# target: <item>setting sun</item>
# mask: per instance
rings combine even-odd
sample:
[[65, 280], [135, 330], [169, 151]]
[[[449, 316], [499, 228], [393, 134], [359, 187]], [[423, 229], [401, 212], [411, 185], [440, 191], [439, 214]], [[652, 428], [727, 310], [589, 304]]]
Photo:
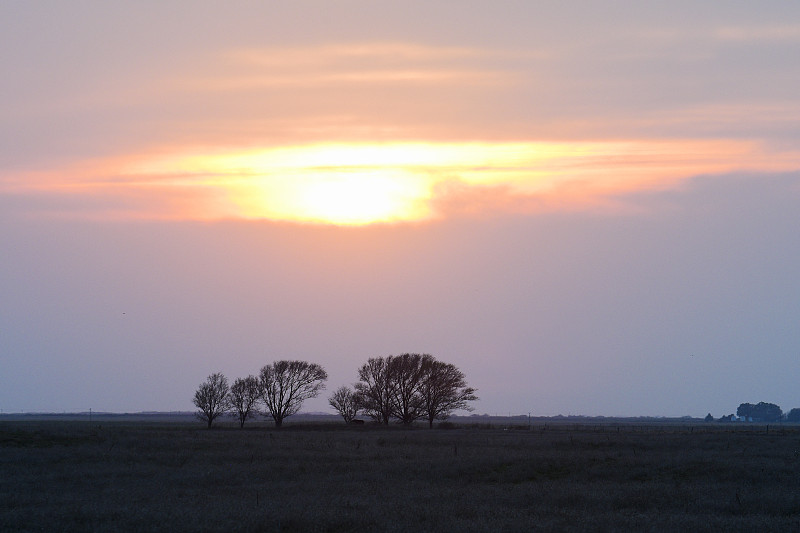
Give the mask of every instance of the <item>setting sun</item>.
[[192, 175], [194, 184], [201, 182], [206, 186], [220, 189], [238, 218], [259, 218], [350, 225], [425, 219], [431, 215], [427, 203], [431, 193], [431, 183], [424, 169], [440, 168], [443, 164], [441, 151], [434, 147], [396, 144], [392, 145], [321, 145], [284, 148], [229, 154], [192, 155], [152, 160], [131, 169], [133, 174]]
[[670, 186], [693, 174], [721, 172], [753, 165], [777, 170], [789, 167], [797, 160], [793, 153], [783, 158], [764, 152], [754, 143], [736, 140], [637, 140], [621, 141], [482, 143], [353, 143], [302, 145], [256, 150], [203, 153], [176, 151], [172, 156], [137, 156], [134, 163], [118, 163], [132, 188], [160, 187], [163, 192], [181, 192], [196, 199], [180, 203], [178, 217], [209, 219], [228, 218], [261, 219], [337, 225], [360, 225], [431, 220], [466, 209], [477, 213], [502, 207], [510, 210], [509, 198], [519, 210], [545, 209], [549, 206], [602, 206], [615, 195]]
[[278, 179], [268, 176], [259, 176], [229, 187], [228, 194], [231, 200], [239, 209], [241, 216], [245, 218], [265, 218], [328, 223], [340, 225], [357, 225], [423, 218], [427, 216], [423, 201], [429, 194], [425, 183], [400, 171], [386, 168], [381, 170], [365, 170], [355, 169], [347, 171], [305, 172]]

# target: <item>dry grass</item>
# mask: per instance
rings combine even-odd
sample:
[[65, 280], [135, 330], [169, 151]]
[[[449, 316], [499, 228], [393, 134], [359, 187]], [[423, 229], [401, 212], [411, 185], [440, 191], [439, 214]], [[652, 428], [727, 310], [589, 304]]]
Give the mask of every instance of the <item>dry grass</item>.
[[697, 426], [693, 427], [659, 426], [535, 427], [531, 430], [467, 429], [437, 430], [331, 426], [203, 430], [199, 425], [62, 422], [0, 422], [0, 531], [519, 531], [787, 531], [800, 529], [800, 434], [795, 427], [766, 433], [763, 427]]

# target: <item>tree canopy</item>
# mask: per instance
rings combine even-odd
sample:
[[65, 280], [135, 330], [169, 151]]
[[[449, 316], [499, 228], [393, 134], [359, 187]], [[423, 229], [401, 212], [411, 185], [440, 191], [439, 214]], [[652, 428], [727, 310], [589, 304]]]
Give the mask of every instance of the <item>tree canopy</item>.
[[406, 353], [401, 355], [388, 357], [388, 369], [392, 387], [390, 397], [391, 415], [405, 425], [409, 425], [424, 415], [424, 405], [422, 393], [422, 389], [426, 374], [433, 361], [433, 357], [427, 354]]
[[782, 417], [782, 410], [778, 405], [764, 402], [760, 402], [754, 405], [749, 403], [744, 403], [740, 404], [737, 410], [737, 416], [742, 417], [749, 418], [755, 421], [770, 422], [779, 421]]
[[327, 373], [320, 365], [303, 361], [295, 361], [281, 360], [265, 366], [261, 370], [259, 378], [263, 402], [275, 422], [276, 427], [281, 427], [284, 418], [297, 413], [305, 400], [316, 397], [325, 386], [324, 382], [327, 378]]
[[245, 421], [256, 414], [256, 407], [261, 395], [261, 389], [259, 381], [255, 376], [250, 375], [245, 378], [237, 378], [234, 382], [230, 389], [229, 396], [229, 403], [232, 410], [231, 415], [236, 418], [239, 423], [241, 429], [244, 425]]
[[334, 392], [329, 399], [329, 403], [343, 418], [346, 424], [350, 424], [355, 417], [357, 416], [361, 409], [361, 399], [358, 393], [346, 386], [342, 386]]
[[426, 418], [431, 428], [434, 420], [443, 420], [449, 417], [453, 411], [460, 409], [471, 410], [468, 402], [476, 400], [475, 389], [468, 387], [463, 373], [453, 365], [436, 360], [432, 355], [424, 354], [406, 353], [402, 355], [372, 358], [357, 371], [360, 381], [355, 387], [361, 398], [364, 412], [377, 421], [388, 425], [390, 419], [395, 419], [408, 426], [417, 419]]
[[363, 411], [375, 421], [388, 425], [391, 417], [391, 398], [393, 383], [389, 373], [389, 366], [386, 358], [379, 357], [370, 359], [357, 371], [360, 382], [355, 385], [356, 392], [360, 395]]
[[464, 374], [454, 365], [434, 360], [429, 363], [425, 373], [421, 388], [422, 409], [429, 423], [429, 427], [433, 426], [433, 420], [443, 420], [449, 417], [453, 411], [461, 409], [471, 411], [472, 409], [468, 402], [476, 400], [475, 389], [467, 386]]
[[222, 373], [214, 373], [208, 377], [206, 381], [200, 385], [193, 398], [193, 402], [198, 409], [196, 416], [207, 423], [207, 428], [211, 428], [214, 420], [225, 412], [229, 406], [229, 389], [227, 379]]

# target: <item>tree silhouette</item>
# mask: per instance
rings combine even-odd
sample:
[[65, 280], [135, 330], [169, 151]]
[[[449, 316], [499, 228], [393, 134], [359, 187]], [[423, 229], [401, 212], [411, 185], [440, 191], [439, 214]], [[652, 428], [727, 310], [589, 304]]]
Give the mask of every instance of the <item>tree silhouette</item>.
[[474, 409], [467, 403], [478, 399], [475, 393], [475, 389], [467, 386], [464, 374], [454, 365], [434, 360], [429, 362], [426, 367], [421, 388], [422, 407], [429, 424], [429, 428], [433, 427], [433, 420], [443, 420], [449, 417], [454, 410], [462, 409], [470, 411]]
[[358, 370], [360, 382], [355, 385], [356, 391], [360, 395], [364, 412], [377, 421], [388, 425], [390, 419], [395, 418], [405, 425], [409, 425], [419, 418], [426, 418], [431, 428], [434, 420], [445, 420], [454, 410], [461, 409], [471, 410], [468, 403], [477, 399], [474, 388], [468, 387], [463, 373], [453, 365], [437, 361], [432, 355], [407, 353], [401, 355], [382, 358], [372, 358]]
[[259, 378], [263, 400], [277, 427], [281, 427], [285, 417], [297, 413], [305, 400], [317, 396], [324, 387], [324, 382], [327, 378], [327, 373], [320, 365], [303, 361], [293, 361], [281, 360], [265, 366], [261, 370]]
[[748, 418], [752, 418], [753, 421], [771, 422], [780, 420], [783, 414], [781, 408], [775, 404], [764, 402], [759, 402], [758, 404], [742, 403], [737, 409], [737, 416]]
[[343, 418], [346, 424], [350, 424], [358, 414], [361, 408], [361, 400], [359, 394], [346, 386], [342, 386], [334, 392], [334, 393], [329, 399], [329, 403]]
[[196, 413], [197, 417], [206, 422], [209, 429], [211, 428], [214, 420], [225, 412], [229, 406], [228, 399], [229, 390], [226, 376], [220, 373], [214, 373], [208, 377], [206, 381], [200, 385], [193, 398], [193, 402], [199, 409]]
[[392, 384], [390, 396], [391, 414], [405, 425], [409, 425], [424, 415], [424, 404], [421, 392], [427, 369], [433, 364], [434, 360], [432, 356], [427, 354], [406, 353], [398, 356], [388, 356], [387, 361], [390, 380]]
[[377, 422], [388, 425], [391, 415], [391, 402], [390, 398], [392, 386], [392, 381], [389, 374], [389, 367], [385, 358], [379, 357], [370, 359], [358, 371], [360, 382], [355, 384], [355, 388], [361, 399], [363, 411]]
[[230, 406], [233, 410], [231, 414], [239, 423], [241, 428], [243, 428], [245, 421], [255, 415], [256, 411], [255, 407], [261, 396], [261, 391], [259, 381], [255, 376], [250, 375], [245, 378], [237, 378], [234, 382], [230, 389], [229, 396], [229, 402]]

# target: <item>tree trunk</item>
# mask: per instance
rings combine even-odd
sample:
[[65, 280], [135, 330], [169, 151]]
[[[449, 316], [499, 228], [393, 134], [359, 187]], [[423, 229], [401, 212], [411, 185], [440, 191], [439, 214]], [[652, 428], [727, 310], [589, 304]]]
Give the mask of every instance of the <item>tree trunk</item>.
[[275, 427], [278, 428], [282, 427], [282, 421], [283, 419], [279, 417], [273, 416], [275, 424]]

